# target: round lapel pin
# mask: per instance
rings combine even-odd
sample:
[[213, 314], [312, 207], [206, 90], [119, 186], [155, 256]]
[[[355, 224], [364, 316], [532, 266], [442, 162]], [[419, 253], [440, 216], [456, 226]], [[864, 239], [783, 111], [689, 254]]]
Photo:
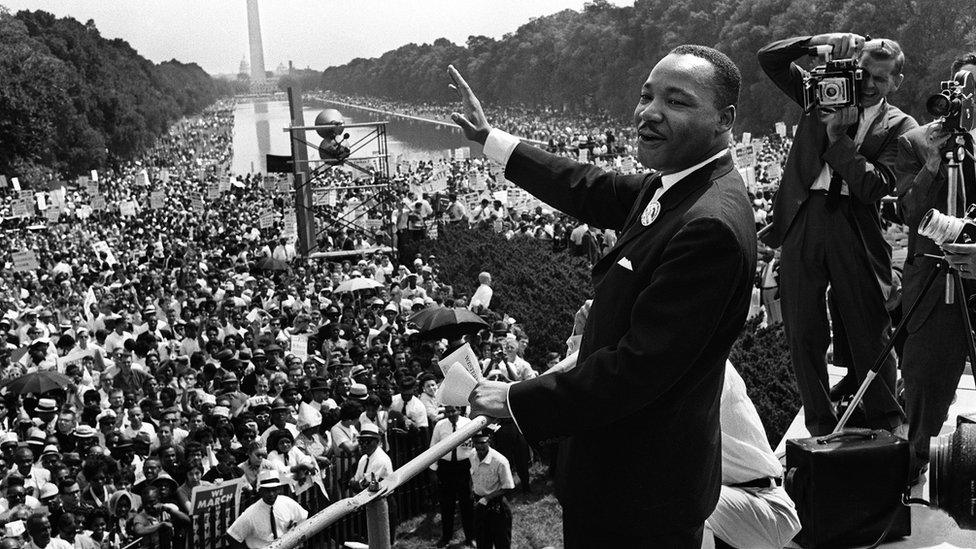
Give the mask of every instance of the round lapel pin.
[[641, 216], [641, 222], [644, 227], [648, 226], [656, 220], [661, 210], [661, 204], [657, 200], [653, 200], [646, 207]]

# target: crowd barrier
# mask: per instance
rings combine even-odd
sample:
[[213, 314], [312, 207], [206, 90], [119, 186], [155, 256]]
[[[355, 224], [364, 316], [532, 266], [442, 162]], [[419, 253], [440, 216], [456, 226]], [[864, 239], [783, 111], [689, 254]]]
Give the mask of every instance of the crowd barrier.
[[[186, 549], [223, 549], [229, 546], [226, 531], [240, 513], [260, 497], [255, 491], [243, 492], [239, 501], [232, 501], [209, 509], [205, 512], [193, 515], [186, 541]], [[354, 476], [359, 460], [358, 456], [335, 457], [327, 474], [323, 479], [328, 498], [315, 487], [291, 496], [303, 506], [311, 516], [338, 500], [352, 496], [360, 491], [349, 489], [349, 480]], [[392, 510], [391, 523], [395, 525], [402, 521], [432, 510], [436, 504], [432, 475], [422, 473], [407, 482], [390, 497]], [[366, 517], [362, 512], [348, 516], [314, 535], [305, 546], [310, 549], [328, 549], [339, 548], [347, 541], [365, 541], [367, 536]], [[391, 435], [388, 453], [396, 470], [428, 448], [429, 440], [424, 431], [397, 436]], [[166, 549], [184, 549], [167, 539], [154, 539], [142, 538], [129, 543], [125, 548]]]

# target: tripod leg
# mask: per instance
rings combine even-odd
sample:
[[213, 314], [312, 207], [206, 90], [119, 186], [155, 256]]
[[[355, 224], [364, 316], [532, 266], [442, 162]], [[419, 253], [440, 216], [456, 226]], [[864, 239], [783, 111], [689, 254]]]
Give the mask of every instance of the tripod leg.
[[[844, 429], [851, 416], [884, 363], [894, 344], [896, 339], [906, 328], [909, 322], [922, 300], [932, 287], [938, 275], [944, 271], [945, 263], [941, 262], [933, 266], [927, 277], [922, 290], [903, 317], [901, 321], [891, 336], [869, 372], [867, 374], [832, 433], [837, 433]], [[971, 347], [971, 352], [976, 353], [976, 347]], [[901, 410], [902, 417], [906, 417], [905, 411]]]
[[953, 271], [955, 282], [956, 297], [962, 316], [966, 340], [968, 346], [971, 371], [971, 373], [976, 381], [976, 341], [972, 329], [972, 325], [967, 305], [968, 305], [965, 294], [962, 278], [958, 271]]

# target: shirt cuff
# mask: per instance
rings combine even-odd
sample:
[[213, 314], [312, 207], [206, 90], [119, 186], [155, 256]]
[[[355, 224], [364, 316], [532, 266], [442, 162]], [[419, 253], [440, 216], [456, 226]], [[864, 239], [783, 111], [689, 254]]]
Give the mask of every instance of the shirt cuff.
[[508, 412], [520, 433], [524, 438], [524, 434], [516, 419], [511, 406], [510, 395], [510, 390], [513, 384], [509, 384], [506, 389], [506, 393], [505, 397], [506, 405]]
[[484, 154], [490, 159], [505, 167], [513, 151], [520, 142], [519, 138], [498, 129], [491, 129], [484, 146]]

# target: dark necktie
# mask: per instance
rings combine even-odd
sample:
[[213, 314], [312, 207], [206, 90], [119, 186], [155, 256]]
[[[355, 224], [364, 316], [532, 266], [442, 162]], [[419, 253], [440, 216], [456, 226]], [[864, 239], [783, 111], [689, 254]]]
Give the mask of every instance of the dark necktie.
[[[452, 449], [451, 454], [451, 460], [452, 462], [456, 462], [458, 460], [456, 447]], [[456, 423], [452, 423], [452, 433], [457, 431], [456, 430]]]
[[269, 514], [270, 524], [272, 535], [274, 540], [276, 540], [278, 536], [275, 515], [274, 517], [273, 505], [269, 505]]
[[[827, 194], [826, 205], [828, 209], [833, 210], [839, 205], [843, 183], [843, 179], [840, 173], [831, 168], [831, 177]], [[857, 139], [856, 138], [861, 115], [859, 111], [858, 121], [848, 127], [847, 136], [853, 140]]]

